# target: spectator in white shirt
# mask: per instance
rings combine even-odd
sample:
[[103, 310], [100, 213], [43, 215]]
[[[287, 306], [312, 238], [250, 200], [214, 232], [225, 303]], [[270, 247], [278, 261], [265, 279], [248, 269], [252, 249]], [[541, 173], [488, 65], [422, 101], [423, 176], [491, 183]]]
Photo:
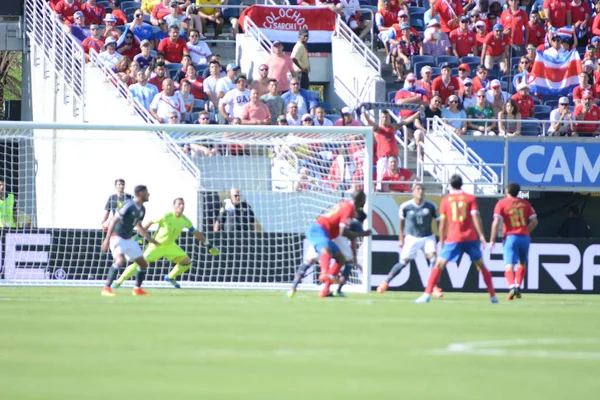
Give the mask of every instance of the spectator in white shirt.
[[150, 109], [151, 102], [158, 93], [158, 89], [155, 85], [147, 83], [147, 77], [145, 71], [141, 69], [137, 71], [136, 76], [137, 83], [129, 86], [129, 91], [132, 97], [138, 100], [145, 109], [148, 110]]
[[332, 121], [326, 118], [325, 117], [325, 110], [321, 107], [317, 107], [315, 111], [314, 125], [317, 126], [321, 127], [326, 126], [333, 126], [333, 125]]
[[570, 102], [568, 97], [560, 97], [557, 108], [551, 111], [549, 119], [550, 118], [551, 123], [548, 131], [548, 135], [555, 136], [569, 136], [574, 130], [574, 124], [575, 118], [572, 111], [569, 108]]
[[240, 67], [233, 63], [228, 64], [226, 69], [227, 73], [225, 77], [218, 79], [216, 88], [217, 92], [217, 96], [219, 99], [225, 97], [223, 96], [231, 90], [236, 89], [235, 79], [236, 75], [240, 73]]
[[301, 124], [301, 117], [299, 113], [298, 112], [298, 107], [296, 103], [294, 102], [290, 102], [287, 106], [287, 112], [286, 116], [287, 122], [289, 126], [300, 126]]
[[174, 83], [171, 79], [168, 78], [163, 81], [162, 85], [163, 91], [157, 94], [154, 98], [150, 106], [150, 112], [160, 123], [168, 123], [168, 114], [172, 111], [177, 111], [179, 114], [179, 122], [185, 119], [185, 102], [180, 92], [175, 92]]
[[103, 63], [105, 67], [110, 68], [115, 67], [123, 56], [117, 52], [116, 53], [116, 49], [117, 41], [113, 38], [110, 37], [106, 39], [104, 46], [105, 50], [99, 54], [98, 59]]
[[191, 29], [188, 36], [190, 40], [188, 41], [187, 46], [188, 50], [193, 62], [199, 66], [206, 65], [210, 56], [212, 55], [210, 48], [206, 43], [199, 40], [200, 34], [197, 29]]
[[247, 79], [245, 74], [239, 74], [235, 79], [235, 88], [225, 94], [225, 96], [219, 101], [219, 112], [222, 117], [229, 122], [232, 122], [234, 118], [242, 118], [244, 105], [250, 102], [250, 92], [247, 88]]
[[209, 64], [210, 75], [204, 79], [203, 85], [204, 91], [209, 101], [208, 108], [210, 111], [214, 111], [218, 109], [219, 99], [217, 95], [217, 84], [219, 79], [221, 79], [220, 75], [221, 69], [221, 64], [217, 61], [211, 61]]

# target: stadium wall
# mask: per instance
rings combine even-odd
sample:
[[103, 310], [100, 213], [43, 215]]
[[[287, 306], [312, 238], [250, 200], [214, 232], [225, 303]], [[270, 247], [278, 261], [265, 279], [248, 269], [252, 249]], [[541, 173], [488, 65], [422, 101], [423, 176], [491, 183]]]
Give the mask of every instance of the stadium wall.
[[[0, 280], [21, 280], [22, 285], [34, 280], [40, 285], [47, 281], [87, 281], [101, 279], [112, 262], [110, 254], [99, 251], [104, 233], [100, 230], [80, 230], [76, 229], [19, 231], [2, 229], [0, 233]], [[192, 257], [195, 266], [183, 276], [182, 281], [269, 283], [280, 283], [291, 282], [296, 267], [302, 260], [304, 248], [302, 235], [265, 233], [230, 234], [209, 232], [208, 237], [221, 251], [221, 257], [212, 257], [185, 231], [178, 242]], [[600, 294], [600, 245], [587, 240], [536, 239], [531, 246], [527, 275], [524, 285], [526, 292], [538, 293]], [[449, 263], [446, 273], [442, 274], [441, 287], [448, 292], [485, 292], [485, 285], [476, 270], [471, 267], [471, 261], [466, 254], [456, 263]], [[400, 252], [396, 236], [376, 236], [372, 248], [373, 263], [372, 288], [376, 287], [382, 282], [390, 267], [399, 260]], [[430, 270], [423, 254], [419, 254], [409, 268], [405, 268], [390, 284], [390, 290], [421, 291], [426, 283]], [[497, 243], [492, 253], [484, 252], [484, 259], [493, 276], [494, 285], [498, 289], [507, 289], [503, 275], [504, 267], [501, 257], [502, 245]], [[147, 277], [148, 281], [160, 281], [169, 268], [169, 263], [163, 260], [151, 266]]]

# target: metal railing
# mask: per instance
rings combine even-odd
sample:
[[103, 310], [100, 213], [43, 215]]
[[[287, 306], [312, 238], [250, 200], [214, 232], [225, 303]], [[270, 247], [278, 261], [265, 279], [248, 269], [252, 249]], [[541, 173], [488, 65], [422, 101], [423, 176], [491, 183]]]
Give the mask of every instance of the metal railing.
[[[59, 82], [63, 87], [63, 103], [68, 105], [70, 93], [74, 117], [81, 116], [85, 121], [85, 54], [80, 44], [72, 37], [64, 32], [63, 26], [56, 14], [45, 0], [25, 0], [25, 31], [33, 49], [33, 57], [37, 64], [38, 55], [41, 55], [44, 71], [50, 69], [57, 77]], [[46, 69], [46, 63], [51, 65]]]
[[[335, 35], [347, 41], [351, 48], [351, 51], [360, 55], [363, 59], [364, 65], [370, 67], [376, 71], [377, 75], [381, 75], [381, 61], [377, 56], [354, 32], [346, 23], [340, 15], [337, 15], [336, 20]], [[373, 44], [373, 38], [370, 44]]]
[[[94, 49], [90, 49], [89, 55], [91, 63], [100, 69], [105, 76], [105, 81], [109, 82], [115, 86], [117, 90], [116, 97], [122, 97], [127, 100], [132, 109], [132, 115], [138, 115], [147, 123], [153, 125], [161, 125], [154, 117], [138, 100], [134, 98], [126, 85], [121, 80], [113, 70], [105, 65], [102, 60], [98, 58], [98, 54]], [[200, 183], [200, 170], [189, 157], [173, 139], [173, 138], [164, 131], [160, 130], [153, 130], [149, 125], [149, 129], [157, 135], [164, 145], [165, 150], [169, 152], [176, 157], [182, 169], [190, 172], [199, 186]]]
[[267, 38], [253, 21], [248, 17], [244, 17], [244, 33], [248, 36], [250, 36], [256, 40], [260, 45], [266, 51], [271, 55], [272, 42]]
[[[467, 179], [467, 183], [477, 186], [483, 186], [492, 189], [484, 191], [493, 195], [501, 193], [504, 182], [504, 172], [499, 177], [492, 167], [505, 168], [504, 164], [495, 164], [487, 163], [469, 147], [465, 141], [453, 131], [451, 127], [443, 122], [441, 118], [436, 116], [428, 121], [426, 144], [420, 143], [417, 149], [417, 178], [423, 180], [426, 171], [439, 182], [448, 182], [451, 174], [457, 171]], [[443, 159], [442, 155], [446, 155], [453, 151], [463, 159], [459, 162], [449, 162]], [[433, 137], [444, 139], [442, 144], [436, 143]], [[478, 178], [472, 179], [472, 172], [476, 172]], [[430, 148], [426, 152], [426, 147]]]

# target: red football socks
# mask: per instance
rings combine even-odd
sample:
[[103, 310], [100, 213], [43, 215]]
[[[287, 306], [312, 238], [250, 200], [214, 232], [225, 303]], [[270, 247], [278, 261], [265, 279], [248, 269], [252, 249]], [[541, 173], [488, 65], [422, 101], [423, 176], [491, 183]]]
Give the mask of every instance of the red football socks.
[[335, 263], [331, 266], [331, 268], [329, 272], [330, 275], [337, 276], [339, 273], [341, 269], [341, 265], [337, 262], [333, 262]]
[[511, 269], [509, 270], [505, 270], [505, 271], [504, 275], [509, 288], [509, 289], [513, 287], [515, 283], [515, 275], [513, 270]]
[[319, 261], [321, 270], [321, 274], [328, 274], [329, 268], [331, 261], [331, 256], [332, 255], [327, 252], [321, 254]]
[[518, 266], [516, 272], [516, 278], [517, 282], [516, 282], [519, 287], [521, 287], [523, 281], [525, 276], [526, 270], [524, 267], [520, 266]]
[[439, 281], [441, 274], [441, 270], [438, 268], [432, 268], [425, 291], [425, 293], [430, 294], [432, 293], [434, 286], [436, 286]]
[[485, 268], [481, 268], [481, 273], [488, 290], [490, 297], [494, 297], [495, 295], [495, 291], [492, 282], [492, 278], [491, 274], [488, 269], [484, 267]]

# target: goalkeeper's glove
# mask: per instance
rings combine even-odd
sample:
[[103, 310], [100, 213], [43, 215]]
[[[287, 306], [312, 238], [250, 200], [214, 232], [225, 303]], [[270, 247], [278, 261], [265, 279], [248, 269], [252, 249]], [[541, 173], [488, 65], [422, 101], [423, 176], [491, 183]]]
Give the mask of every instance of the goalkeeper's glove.
[[139, 245], [142, 245], [144, 241], [144, 238], [138, 233], [136, 233], [133, 238]]
[[212, 243], [207, 240], [204, 244], [208, 249], [210, 254], [213, 256], [217, 256], [220, 255], [220, 252], [218, 248], [214, 247], [213, 247]]

